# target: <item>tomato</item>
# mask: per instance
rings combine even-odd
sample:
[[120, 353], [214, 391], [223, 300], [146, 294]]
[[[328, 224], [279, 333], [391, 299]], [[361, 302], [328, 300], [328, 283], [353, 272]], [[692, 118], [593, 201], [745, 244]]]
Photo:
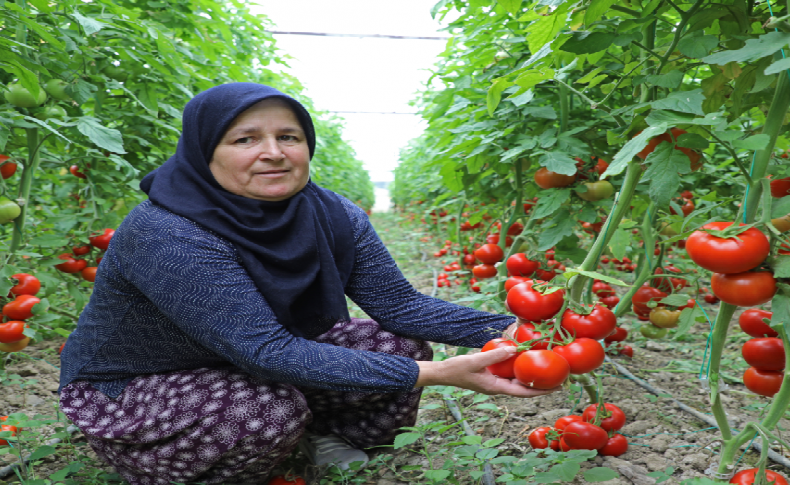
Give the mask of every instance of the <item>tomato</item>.
[[[107, 250], [110, 243], [110, 241], [114, 234], [115, 230], [109, 228], [105, 228], [103, 234], [89, 237], [90, 244], [99, 249], [103, 250]], [[443, 254], [447, 254], [445, 249]]]
[[76, 177], [83, 179], [87, 179], [87, 176], [79, 170], [79, 166], [77, 165], [73, 165], [69, 167], [69, 172]]
[[599, 456], [614, 456], [616, 457], [624, 454], [628, 449], [628, 441], [626, 437], [620, 434], [615, 434], [610, 438], [609, 438], [606, 445], [602, 449], [598, 450]]
[[565, 187], [574, 183], [576, 179], [576, 175], [567, 175], [561, 174], [551, 171], [544, 167], [540, 167], [534, 175], [534, 180], [538, 186], [544, 189], [556, 188], [561, 187]]
[[[770, 244], [768, 239], [762, 232], [755, 228], [750, 228], [734, 237], [726, 239], [711, 235], [703, 231], [696, 231], [686, 240], [686, 251], [690, 258], [698, 265], [715, 273], [731, 274], [744, 272], [756, 267], [765, 260], [770, 250]], [[703, 225], [703, 229], [722, 230], [733, 224], [729, 222], [713, 222]]]
[[646, 304], [652, 301], [657, 302], [668, 296], [666, 293], [656, 288], [649, 286], [641, 286], [632, 297], [633, 311], [638, 315], [647, 317], [652, 310], [653, 309]]
[[692, 192], [688, 190], [684, 190], [684, 191], [680, 193], [681, 198], [689, 200], [693, 199], [693, 197], [694, 197]]
[[509, 274], [513, 276], [525, 276], [530, 277], [539, 267], [539, 263], [528, 259], [524, 253], [517, 253], [512, 255], [507, 259], [506, 266]]
[[785, 356], [782, 339], [774, 337], [767, 337], [765, 338], [753, 338], [744, 343], [742, 347], [742, 355], [745, 361], [751, 366], [761, 371], [782, 371], [785, 367]]
[[[609, 403], [604, 403], [604, 411], [601, 413], [603, 418], [600, 423], [600, 427], [607, 431], [616, 431], [620, 429], [624, 426], [626, 419], [624, 412], [616, 405]], [[584, 421], [590, 422], [594, 422], [595, 416], [598, 406], [597, 404], [592, 404], [585, 409], [582, 415]]]
[[668, 328], [660, 328], [650, 324], [640, 326], [640, 333], [645, 337], [649, 339], [660, 339], [666, 336], [668, 332]]
[[707, 294], [703, 297], [706, 303], [713, 304], [717, 303], [721, 300], [719, 298], [712, 294]]
[[76, 256], [80, 256], [88, 254], [90, 252], [91, 248], [92, 247], [86, 245], [84, 246], [74, 246], [72, 249], [72, 253]]
[[562, 357], [556, 353], [550, 350], [528, 350], [519, 355], [514, 364], [514, 370], [516, 379], [524, 385], [537, 389], [552, 389], [562, 384], [567, 379], [570, 374], [570, 367], [567, 361]]
[[[0, 425], [0, 432], [11, 432], [11, 436], [16, 436], [18, 429], [16, 426], [6, 425]], [[0, 439], [0, 445], [9, 445], [8, 441], [4, 439]], [[7, 418], [7, 416], [3, 416], [0, 420], [5, 421]]]
[[[652, 153], [659, 144], [664, 141], [671, 141], [667, 134], [662, 134], [657, 136], [650, 139], [646, 147], [641, 150], [636, 156], [642, 159], [646, 159], [649, 154]], [[634, 135], [634, 138], [641, 133], [641, 130]]]
[[[515, 361], [519, 354], [517, 353], [510, 358], [504, 361], [487, 367], [487, 370], [492, 374], [498, 377], [510, 379], [514, 378], [515, 374], [513, 369]], [[509, 346], [517, 347], [517, 343], [505, 338], [497, 338], [488, 342], [483, 346], [481, 351], [484, 352]]]
[[763, 396], [771, 397], [779, 391], [785, 374], [781, 371], [762, 371], [750, 366], [743, 374], [743, 381], [745, 385], [750, 391]]
[[618, 305], [620, 301], [619, 297], [615, 296], [608, 296], [600, 299], [600, 302], [605, 306], [611, 310], [615, 310], [613, 309]]
[[479, 279], [483, 279], [492, 278], [496, 276], [497, 270], [495, 266], [491, 264], [481, 264], [479, 265], [475, 265], [472, 270], [474, 276]]
[[0, 343], [0, 352], [15, 352], [23, 349], [27, 347], [30, 341], [30, 337], [26, 337], [21, 340], [15, 342], [9, 343]]
[[603, 339], [612, 333], [616, 327], [616, 318], [613, 312], [604, 306], [600, 305], [595, 305], [590, 313], [586, 315], [577, 313], [568, 308], [564, 313], [561, 322], [562, 327], [577, 338], [587, 338], [597, 340]]
[[43, 120], [52, 119], [62, 119], [66, 117], [67, 113], [63, 107], [57, 106], [47, 106], [41, 110], [36, 114], [36, 118]]
[[778, 333], [774, 330], [766, 323], [763, 321], [766, 319], [770, 321], [772, 317], [772, 312], [766, 310], [756, 309], [747, 309], [739, 316], [739, 325], [744, 332], [753, 337], [777, 337]]
[[476, 259], [474, 255], [472, 254], [465, 254], [463, 258], [463, 261], [465, 265], [473, 265], [476, 263]]
[[87, 266], [87, 261], [81, 259], [73, 258], [70, 253], [64, 253], [57, 257], [65, 262], [53, 266], [60, 271], [67, 273], [78, 273]]
[[616, 327], [612, 334], [604, 338], [604, 342], [618, 342], [623, 341], [627, 338], [628, 332], [625, 328], [621, 327]]
[[601, 281], [597, 281], [593, 283], [592, 292], [596, 295], [602, 298], [615, 295], [613, 288], [608, 284]]
[[4, 197], [0, 197], [0, 224], [4, 224], [14, 220], [21, 214], [21, 210], [20, 206], [6, 197], [2, 196]]
[[531, 349], [547, 349], [549, 344], [549, 337], [543, 337], [542, 333], [535, 330], [535, 326], [529, 323], [519, 325], [515, 333], [514, 338], [520, 343], [529, 342], [527, 341], [538, 340], [531, 344]]
[[529, 321], [536, 322], [550, 318], [557, 314], [563, 305], [564, 297], [564, 291], [560, 290], [550, 293], [542, 293], [532, 288], [536, 285], [543, 282], [539, 280], [522, 283], [515, 286], [507, 293], [507, 304], [511, 312], [524, 320]]
[[65, 89], [68, 85], [65, 81], [58, 79], [50, 79], [43, 87], [46, 92], [55, 99], [62, 101], [70, 99], [69, 95], [66, 93]]
[[485, 264], [494, 264], [502, 260], [504, 256], [503, 250], [497, 244], [483, 244], [480, 248], [475, 250], [474, 253], [475, 258]]
[[605, 359], [605, 351], [599, 342], [590, 338], [576, 338], [574, 341], [566, 345], [553, 347], [552, 350], [564, 358], [569, 364], [571, 374], [582, 374], [593, 371], [602, 365]]
[[607, 432], [602, 428], [591, 423], [582, 421], [569, 423], [565, 428], [563, 434], [563, 438], [571, 449], [576, 449], [597, 450], [602, 448], [607, 444], [609, 437]]
[[[776, 229], [781, 232], [785, 232], [790, 231], [790, 214], [777, 218], [771, 220], [772, 225], [774, 225]], [[2, 167], [0, 167], [0, 170], [2, 170]]]
[[34, 296], [24, 294], [19, 296], [14, 300], [8, 303], [3, 306], [2, 313], [9, 318], [15, 320], [25, 320], [30, 318], [33, 316], [32, 311], [33, 306], [40, 302], [40, 299]]
[[0, 163], [3, 165], [0, 165], [0, 175], [3, 179], [7, 179], [14, 175], [17, 169], [17, 163], [13, 162], [5, 162], [10, 158], [4, 155], [0, 155]]
[[25, 327], [25, 322], [16, 320], [13, 320], [0, 324], [0, 343], [10, 343], [19, 341], [25, 338], [23, 334]]
[[609, 163], [599, 158], [594, 168], [595, 172], [601, 175], [604, 173], [609, 166]]
[[598, 201], [609, 198], [614, 194], [615, 190], [612, 184], [605, 180], [584, 183], [585, 190], [577, 189], [576, 192], [580, 198], [586, 201]]
[[10, 289], [10, 293], [17, 296], [22, 295], [36, 295], [41, 287], [41, 283], [35, 276], [25, 273], [12, 274], [12, 278], [17, 280], [17, 284]]
[[[685, 217], [686, 217], [694, 211], [695, 207], [694, 203], [692, 201], [688, 200], [681, 205], [681, 210], [684, 216]], [[671, 214], [676, 215], [676, 211], [671, 207], [670, 208], [670, 212]]]
[[39, 90], [38, 96], [34, 98], [30, 91], [18, 83], [14, 83], [7, 86], [7, 90], [4, 94], [7, 101], [17, 107], [22, 108], [31, 108], [39, 106], [45, 102], [47, 98], [46, 92], [42, 89]]
[[771, 300], [776, 291], [776, 281], [771, 272], [758, 272], [748, 271], [743, 273], [731, 274], [714, 273], [711, 278], [711, 288], [716, 297], [727, 303], [738, 306], [750, 307], [760, 305]]
[[544, 449], [550, 447], [550, 443], [546, 436], [548, 432], [552, 431], [553, 428], [548, 426], [543, 426], [537, 428], [531, 432], [528, 436], [528, 441], [530, 445], [534, 449]]
[[302, 477], [298, 476], [282, 475], [277, 476], [273, 477], [268, 481], [268, 485], [306, 485], [306, 481]]
[[770, 190], [773, 197], [778, 198], [784, 197], [790, 195], [790, 177], [770, 181]]
[[630, 345], [625, 345], [620, 349], [619, 354], [631, 358], [633, 358], [633, 349]]
[[677, 328], [681, 310], [676, 310], [673, 311], [668, 309], [659, 307], [652, 310], [649, 315], [649, 321], [655, 326], [661, 328]]
[[80, 271], [81, 275], [85, 280], [90, 282], [94, 282], [96, 277], [97, 267], [87, 267], [83, 269]]
[[[756, 475], [760, 469], [757, 468], [753, 468], [751, 469], [743, 470], [735, 474], [728, 483], [743, 485], [753, 485], [756, 480]], [[764, 483], [773, 483], [773, 485], [788, 485], [788, 481], [781, 475], [775, 472], [766, 469], [765, 474], [766, 481]]]
[[527, 281], [531, 281], [531, 279], [526, 277], [516, 276], [511, 276], [506, 280], [504, 284], [504, 288], [507, 293], [510, 289], [516, 285]]
[[573, 422], [582, 422], [583, 420], [582, 416], [576, 415], [567, 415], [559, 418], [554, 422], [554, 428], [559, 434], [561, 438], [566, 427]]

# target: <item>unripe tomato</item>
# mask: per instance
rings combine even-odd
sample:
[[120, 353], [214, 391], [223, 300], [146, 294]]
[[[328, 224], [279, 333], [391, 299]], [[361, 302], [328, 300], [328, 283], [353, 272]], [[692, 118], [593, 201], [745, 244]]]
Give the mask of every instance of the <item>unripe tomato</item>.
[[711, 288], [716, 297], [727, 303], [738, 306], [750, 307], [760, 305], [771, 300], [776, 291], [776, 280], [771, 272], [746, 271], [742, 273], [730, 274], [713, 273], [711, 280]]
[[30, 341], [30, 337], [26, 337], [21, 340], [15, 342], [9, 343], [0, 343], [0, 352], [16, 352], [22, 350], [27, 347]]
[[[732, 274], [750, 270], [761, 264], [769, 254], [770, 246], [768, 239], [762, 232], [755, 228], [751, 228], [737, 235], [737, 238], [722, 238], [711, 235], [703, 231], [696, 231], [686, 240], [686, 251], [690, 258], [698, 265], [715, 273]], [[723, 230], [733, 224], [729, 222], [713, 222], [703, 226], [703, 229]]]
[[779, 391], [785, 374], [781, 371], [762, 371], [750, 366], [743, 374], [743, 381], [746, 387], [754, 393], [768, 397], [771, 397]]
[[567, 379], [570, 374], [570, 367], [567, 361], [561, 356], [550, 350], [529, 350], [519, 355], [514, 364], [514, 370], [516, 379], [524, 385], [537, 389], [552, 389], [562, 384]]
[[[510, 379], [515, 378], [514, 367], [514, 363], [520, 353], [516, 353], [511, 357], [502, 362], [486, 367], [490, 373], [498, 377]], [[488, 342], [483, 346], [481, 351], [484, 352], [500, 348], [509, 347], [507, 346], [517, 347], [517, 344], [511, 340], [503, 338], [497, 338]]]
[[67, 94], [65, 90], [68, 85], [65, 81], [58, 79], [51, 79], [46, 82], [43, 88], [47, 93], [55, 99], [62, 101], [65, 101], [70, 99], [69, 95]]
[[567, 175], [561, 174], [551, 171], [544, 167], [540, 167], [534, 175], [534, 180], [538, 186], [544, 189], [563, 187], [573, 184], [576, 179], [576, 175]]
[[585, 201], [599, 201], [611, 197], [614, 193], [614, 188], [612, 184], [605, 180], [601, 180], [603, 181], [589, 182], [583, 184], [586, 189], [585, 191], [580, 188], [576, 190], [577, 195]]
[[485, 244], [474, 251], [475, 258], [485, 264], [490, 264], [492, 265], [502, 260], [504, 256], [503, 250], [497, 244]]
[[[756, 481], [756, 475], [760, 469], [757, 468], [753, 468], [738, 472], [733, 476], [729, 482], [730, 484], [747, 485], [753, 485]], [[764, 483], [771, 483], [774, 485], [788, 485], [788, 481], [781, 475], [770, 470], [765, 470], [765, 477], [766, 479]]]
[[587, 338], [595, 340], [599, 340], [604, 338], [611, 334], [616, 328], [616, 318], [613, 312], [604, 306], [600, 305], [595, 305], [591, 313], [586, 315], [577, 313], [568, 308], [564, 313], [561, 322], [562, 327], [577, 338]]
[[753, 338], [744, 343], [742, 347], [742, 355], [745, 361], [751, 366], [761, 371], [782, 371], [785, 367], [785, 356], [782, 339], [774, 337], [767, 337], [765, 338]]
[[671, 310], [659, 307], [652, 310], [649, 315], [649, 321], [657, 327], [666, 329], [671, 328], [677, 328], [681, 310]]
[[12, 221], [18, 217], [21, 213], [21, 209], [18, 204], [3, 196], [4, 197], [0, 197], [0, 224], [4, 224]]
[[19, 273], [12, 275], [12, 278], [17, 280], [17, 284], [11, 288], [10, 293], [17, 296], [22, 295], [36, 295], [41, 287], [41, 283], [35, 276], [25, 273]]
[[766, 319], [770, 321], [772, 317], [772, 312], [766, 310], [756, 309], [747, 309], [739, 316], [739, 325], [744, 332], [751, 336], [756, 338], [763, 337], [777, 337], [778, 333], [774, 330], [766, 323], [763, 321]]
[[32, 295], [22, 294], [24, 295], [17, 296], [16, 299], [4, 305], [2, 310], [2, 314], [13, 320], [25, 320], [30, 318], [33, 316], [32, 309], [36, 304], [40, 302], [40, 299]]
[[522, 283], [515, 286], [508, 292], [506, 301], [511, 312], [524, 320], [532, 322], [538, 322], [552, 317], [557, 314], [563, 305], [564, 297], [564, 291], [560, 290], [549, 293], [543, 293], [535, 290], [533, 287], [543, 282], [539, 280], [533, 280], [535, 281]]
[[645, 337], [649, 339], [660, 339], [666, 336], [669, 330], [666, 328], [660, 328], [650, 324], [640, 326], [640, 333]]
[[7, 86], [7, 90], [4, 94], [7, 101], [17, 107], [22, 108], [33, 108], [41, 105], [47, 100], [47, 93], [42, 89], [39, 90], [38, 96], [34, 98], [30, 91], [18, 83], [14, 83]]

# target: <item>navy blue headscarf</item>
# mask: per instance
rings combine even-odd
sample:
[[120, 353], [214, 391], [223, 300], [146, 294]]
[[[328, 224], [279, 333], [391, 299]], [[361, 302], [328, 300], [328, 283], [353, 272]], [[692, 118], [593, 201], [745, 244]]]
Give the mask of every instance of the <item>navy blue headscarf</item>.
[[286, 200], [271, 202], [248, 198], [229, 192], [220, 186], [209, 169], [214, 150], [233, 121], [246, 110], [264, 99], [275, 97], [286, 101], [297, 117], [306, 135], [311, 159], [315, 149], [315, 133], [311, 117], [300, 103], [271, 87], [252, 83], [232, 83], [214, 87], [199, 94], [186, 104], [183, 115], [183, 130], [174, 155], [142, 180], [141, 186], [152, 202], [207, 228], [232, 242], [239, 252], [244, 266], [276, 315], [279, 322], [297, 336], [313, 338], [329, 330], [339, 320], [349, 320], [344, 290], [352, 269], [354, 258], [354, 244], [351, 225], [337, 195], [310, 182], [298, 193]]

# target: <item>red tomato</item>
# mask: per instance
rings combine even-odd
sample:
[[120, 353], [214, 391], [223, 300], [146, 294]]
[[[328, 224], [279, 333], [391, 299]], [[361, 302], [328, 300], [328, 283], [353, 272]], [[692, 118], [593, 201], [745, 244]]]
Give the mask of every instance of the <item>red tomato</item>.
[[784, 197], [790, 195], [790, 177], [770, 181], [770, 190], [773, 197], [778, 198]]
[[742, 347], [742, 355], [745, 361], [751, 366], [761, 371], [782, 371], [785, 367], [785, 356], [782, 339], [773, 337], [765, 338], [753, 338], [744, 343]]
[[526, 277], [516, 276], [511, 276], [506, 280], [504, 284], [504, 288], [507, 293], [510, 289], [516, 285], [527, 281], [531, 281], [531, 279]]
[[641, 286], [632, 297], [633, 310], [637, 315], [647, 317], [652, 309], [646, 304], [652, 300], [656, 302], [668, 296], [666, 293], [656, 288], [648, 286]]
[[41, 287], [40, 281], [35, 276], [25, 273], [12, 274], [12, 278], [17, 279], [17, 284], [11, 288], [10, 293], [17, 296], [22, 295], [36, 295]]
[[[622, 410], [616, 405], [609, 403], [604, 403], [604, 411], [601, 415], [606, 416], [601, 420], [600, 425], [605, 431], [616, 431], [620, 429], [625, 425], [626, 417]], [[594, 422], [595, 415], [598, 407], [598, 404], [592, 404], [585, 409], [582, 415], [584, 421], [590, 422]]]
[[619, 351], [620, 355], [623, 355], [630, 358], [633, 358], [633, 349], [632, 347], [628, 345], [624, 345]]
[[[753, 485], [756, 480], [756, 475], [760, 469], [757, 468], [753, 468], [738, 472], [733, 476], [729, 482], [730, 484], [747, 485]], [[788, 481], [781, 475], [775, 472], [766, 469], [765, 474], [766, 479], [765, 483], [769, 483], [773, 482], [773, 485], [788, 485]]]
[[568, 424], [565, 428], [563, 434], [563, 438], [571, 449], [576, 449], [597, 450], [605, 447], [609, 439], [608, 433], [604, 429], [589, 422], [580, 421]]
[[302, 477], [296, 476], [287, 476], [279, 475], [274, 477], [273, 477], [268, 481], [268, 485], [306, 485], [306, 481]]
[[623, 341], [627, 338], [628, 332], [625, 328], [621, 327], [616, 327], [613, 333], [603, 339], [606, 342], [616, 342]]
[[[715, 273], [729, 274], [740, 273], [753, 269], [765, 260], [770, 250], [770, 244], [768, 239], [762, 232], [755, 228], [750, 228], [732, 238], [727, 239], [713, 236], [703, 231], [695, 231], [686, 241], [686, 251], [690, 258], [698, 265]], [[713, 222], [704, 225], [702, 229], [723, 230], [733, 224], [729, 222]]]
[[537, 449], [544, 449], [550, 447], [550, 441], [546, 438], [546, 434], [552, 430], [552, 427], [547, 426], [543, 426], [537, 428], [530, 433], [528, 437], [528, 441], [532, 448]]
[[476, 261], [475, 256], [472, 254], [465, 254], [463, 258], [463, 261], [465, 265], [474, 265]]
[[591, 313], [585, 315], [576, 313], [569, 309], [564, 312], [561, 322], [561, 326], [571, 334], [577, 338], [587, 338], [597, 340], [603, 339], [612, 333], [616, 327], [616, 318], [613, 312], [604, 306], [600, 305], [595, 305]]
[[536, 171], [534, 175], [534, 180], [538, 186], [544, 189], [563, 187], [573, 184], [576, 179], [576, 175], [567, 175], [561, 174], [551, 171], [544, 167], [542, 167]]
[[557, 314], [563, 305], [564, 297], [564, 291], [560, 290], [550, 293], [541, 293], [533, 289], [533, 286], [543, 282], [536, 280], [535, 281], [522, 283], [515, 286], [507, 293], [507, 304], [511, 312], [526, 321], [537, 322], [550, 318]]
[[508, 230], [506, 235], [516, 236], [520, 234], [523, 230], [523, 226], [521, 223], [515, 222], [517, 223], [512, 224]]
[[554, 425], [554, 429], [556, 429], [560, 436], [562, 436], [567, 425], [573, 422], [582, 422], [583, 420], [582, 416], [576, 415], [568, 415], [561, 417], [556, 420]]
[[552, 350], [564, 358], [569, 363], [571, 374], [583, 374], [596, 369], [602, 365], [605, 359], [605, 352], [599, 341], [588, 338], [576, 338], [574, 341], [564, 346], [553, 347]]
[[475, 265], [472, 270], [473, 274], [476, 278], [481, 279], [492, 278], [496, 276], [497, 270], [495, 266], [491, 264], [481, 264], [479, 265]]
[[507, 259], [506, 266], [510, 275], [515, 276], [522, 276], [531, 277], [534, 272], [539, 268], [539, 263], [528, 259], [524, 253], [517, 253], [512, 255]]
[[684, 199], [690, 200], [693, 199], [693, 194], [691, 191], [687, 190], [684, 191], [679, 195]]
[[475, 258], [485, 264], [494, 264], [502, 260], [504, 256], [503, 250], [497, 244], [483, 244], [480, 248], [475, 250], [474, 253]]
[[[6, 425], [0, 425], [0, 432], [4, 432], [9, 431], [13, 434], [10, 435], [15, 437], [18, 430], [16, 426]], [[0, 440], [0, 446], [3, 445], [7, 445], [9, 444], [7, 440], [1, 439]], [[1, 418], [0, 416], [0, 421], [4, 421], [7, 420], [7, 416], [2, 416]]]
[[57, 264], [54, 267], [59, 270], [66, 273], [78, 273], [87, 266], [87, 261], [81, 259], [73, 258], [70, 253], [64, 253], [57, 257], [59, 259], [64, 260], [64, 263]]
[[85, 280], [90, 282], [94, 282], [96, 277], [97, 267], [87, 267], [83, 269], [80, 271], [81, 275]]
[[[527, 341], [537, 340], [537, 341], [531, 344], [531, 349], [548, 349], [549, 339], [548, 337], [543, 337], [542, 333], [535, 331], [534, 325], [527, 323], [519, 325], [515, 333], [515, 339], [520, 343], [529, 342]], [[542, 337], [542, 340], [538, 340]]]
[[69, 167], [69, 172], [76, 177], [83, 179], [87, 178], [85, 174], [80, 171], [78, 165], [73, 165]]
[[774, 330], [766, 323], [763, 321], [766, 319], [770, 321], [772, 317], [772, 312], [760, 309], [747, 309], [739, 316], [739, 325], [744, 332], [753, 337], [777, 337], [778, 333]]
[[601, 298], [603, 298], [616, 295], [613, 288], [608, 284], [601, 281], [597, 281], [593, 283], [592, 290], [593, 293]]
[[524, 385], [537, 389], [552, 389], [562, 384], [567, 379], [570, 374], [570, 367], [567, 361], [556, 353], [550, 350], [529, 350], [519, 355], [514, 364], [514, 370], [516, 379]]
[[[664, 141], [671, 141], [671, 138], [666, 134], [662, 134], [655, 137], [650, 140], [645, 148], [635, 155], [642, 159], [646, 159], [649, 154], [652, 153], [659, 144]], [[641, 130], [634, 135], [634, 138], [641, 133]]]
[[601, 449], [598, 452], [600, 456], [619, 456], [627, 452], [628, 448], [628, 443], [627, 438], [620, 434], [616, 434], [609, 438], [606, 445]]
[[25, 338], [23, 332], [25, 328], [25, 322], [16, 320], [13, 320], [0, 324], [0, 343], [11, 343], [19, 341]]
[[7, 179], [14, 175], [17, 169], [17, 164], [14, 162], [5, 162], [10, 158], [4, 155], [0, 155], [0, 171], [0, 175], [3, 179]]
[[600, 299], [600, 302], [605, 306], [611, 310], [615, 310], [613, 309], [618, 305], [620, 301], [619, 297], [615, 296], [608, 296]]
[[717, 303], [721, 300], [719, 298], [712, 294], [705, 294], [704, 297], [703, 297], [706, 303], [713, 304]]
[[[89, 240], [90, 244], [99, 249], [103, 250], [107, 250], [111, 239], [116, 231], [110, 228], [105, 228], [103, 234], [91, 236], [90, 235]], [[442, 249], [440, 252], [445, 251], [441, 254], [446, 254], [446, 250]]]
[[20, 295], [14, 300], [8, 303], [3, 306], [2, 313], [9, 318], [15, 320], [25, 320], [30, 318], [33, 316], [32, 311], [33, 306], [40, 302], [40, 299], [31, 295]]
[[771, 272], [754, 272], [748, 271], [743, 273], [731, 274], [712, 273], [711, 282], [711, 288], [716, 297], [727, 303], [738, 306], [750, 307], [760, 305], [771, 300], [776, 291], [776, 281]]
[[[487, 367], [487, 370], [492, 374], [498, 377], [510, 379], [515, 378], [514, 367], [514, 363], [519, 354], [517, 353], [510, 358], [504, 361]], [[497, 338], [488, 342], [483, 346], [481, 351], [484, 352], [509, 346], [517, 347], [517, 344], [511, 340], [503, 338]]]
[[763, 371], [750, 367], [743, 373], [743, 381], [746, 387], [751, 391], [757, 394], [769, 397], [773, 396], [780, 388], [785, 374], [781, 371]]
[[554, 271], [549, 271], [542, 269], [538, 269], [535, 273], [536, 278], [537, 278], [544, 281], [550, 281], [555, 277], [557, 273]]
[[72, 249], [73, 254], [76, 256], [81, 256], [89, 253], [91, 249], [91, 247], [86, 245], [87, 246], [74, 246]]
[[595, 172], [601, 175], [605, 172], [609, 165], [609, 163], [599, 158], [594, 168]]

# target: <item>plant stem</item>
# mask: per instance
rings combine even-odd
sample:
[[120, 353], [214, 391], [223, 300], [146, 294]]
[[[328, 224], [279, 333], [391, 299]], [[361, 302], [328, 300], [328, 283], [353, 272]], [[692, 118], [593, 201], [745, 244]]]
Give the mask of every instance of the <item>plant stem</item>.
[[26, 128], [29, 154], [22, 174], [18, 198], [23, 200], [20, 215], [14, 221], [14, 225], [11, 243], [9, 249], [9, 263], [13, 263], [14, 254], [20, 247], [24, 234], [24, 229], [27, 212], [30, 202], [29, 198], [34, 174], [37, 169], [40, 162], [40, 155], [38, 135], [38, 128]]
[[729, 426], [721, 400], [719, 389], [720, 361], [727, 335], [729, 323], [737, 306], [722, 302], [713, 328], [713, 332], [711, 336], [711, 345], [710, 364], [708, 378], [711, 396], [711, 408], [725, 442], [732, 439], [732, 432]]

